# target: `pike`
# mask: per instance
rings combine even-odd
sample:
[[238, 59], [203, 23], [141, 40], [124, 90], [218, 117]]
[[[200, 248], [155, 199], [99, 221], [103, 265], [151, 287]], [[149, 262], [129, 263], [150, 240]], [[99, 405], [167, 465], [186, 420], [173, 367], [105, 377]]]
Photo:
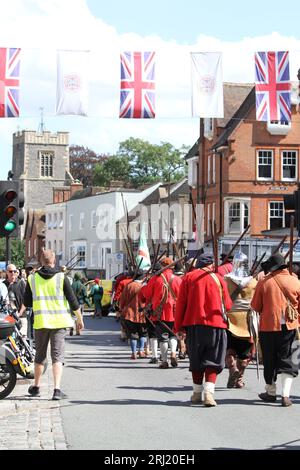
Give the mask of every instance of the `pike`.
[[249, 229], [250, 229], [251, 225], [249, 224], [238, 239], [237, 241], [226, 256], [222, 262], [221, 265], [224, 265], [228, 260], [230, 256], [231, 256], [235, 249], [238, 245], [242, 239]]

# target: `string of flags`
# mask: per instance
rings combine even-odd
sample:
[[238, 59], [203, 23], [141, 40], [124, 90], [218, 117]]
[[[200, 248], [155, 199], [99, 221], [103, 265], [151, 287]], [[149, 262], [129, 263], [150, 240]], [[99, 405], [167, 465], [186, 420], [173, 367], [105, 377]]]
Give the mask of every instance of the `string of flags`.
[[[291, 88], [289, 62], [289, 52], [285, 51], [273, 52], [255, 52], [255, 61], [256, 120], [261, 121], [280, 121], [291, 122]], [[152, 119], [156, 117], [156, 52], [121, 52], [120, 57], [120, 96], [119, 119]], [[204, 118], [224, 118], [222, 66], [222, 54], [213, 52], [196, 52], [191, 54], [191, 69], [192, 83], [191, 87], [192, 107], [192, 116]], [[89, 51], [72, 51], [58, 50], [57, 58], [56, 115], [88, 115], [88, 57]], [[0, 48], [0, 117], [4, 118], [19, 117], [21, 48]]]

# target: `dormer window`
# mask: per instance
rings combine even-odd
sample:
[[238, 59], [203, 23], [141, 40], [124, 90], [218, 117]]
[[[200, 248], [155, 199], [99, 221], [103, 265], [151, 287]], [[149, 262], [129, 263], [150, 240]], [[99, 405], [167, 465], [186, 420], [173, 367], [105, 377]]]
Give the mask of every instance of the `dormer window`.
[[268, 132], [272, 135], [287, 135], [291, 128], [291, 122], [285, 121], [269, 121], [267, 124], [267, 128]]

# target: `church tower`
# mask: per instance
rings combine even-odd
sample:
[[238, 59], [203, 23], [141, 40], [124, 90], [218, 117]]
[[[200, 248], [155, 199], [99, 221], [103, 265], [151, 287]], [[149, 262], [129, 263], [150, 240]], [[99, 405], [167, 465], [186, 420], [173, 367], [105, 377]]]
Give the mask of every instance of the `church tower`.
[[24, 130], [13, 133], [13, 159], [12, 164], [13, 180], [18, 180], [20, 183], [20, 189], [23, 190], [25, 199], [25, 221], [29, 210], [38, 210], [45, 211], [45, 205], [53, 202], [53, 188], [58, 187], [69, 186], [73, 180], [69, 170], [69, 132], [60, 132], [53, 134], [48, 131], [36, 132], [34, 131]]

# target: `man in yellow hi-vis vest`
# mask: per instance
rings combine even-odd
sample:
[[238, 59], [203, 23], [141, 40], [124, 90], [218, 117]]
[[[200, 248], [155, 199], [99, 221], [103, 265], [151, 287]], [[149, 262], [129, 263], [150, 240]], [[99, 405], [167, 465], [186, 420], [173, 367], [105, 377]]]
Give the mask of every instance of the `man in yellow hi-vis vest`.
[[68, 279], [63, 273], [59, 272], [55, 269], [55, 254], [50, 250], [44, 250], [42, 254], [42, 268], [28, 277], [27, 283], [25, 291], [23, 305], [19, 313], [21, 315], [26, 307], [32, 307], [34, 316], [34, 334], [36, 351], [35, 362], [35, 381], [34, 385], [30, 386], [28, 392], [30, 396], [40, 396], [40, 382], [44, 367], [49, 341], [51, 346], [51, 354], [53, 369], [54, 387], [53, 400], [60, 400], [64, 395], [61, 391], [61, 381], [63, 369], [66, 329], [73, 326], [73, 322], [71, 316], [71, 311], [75, 312], [78, 331], [84, 328], [83, 320], [78, 302]]

